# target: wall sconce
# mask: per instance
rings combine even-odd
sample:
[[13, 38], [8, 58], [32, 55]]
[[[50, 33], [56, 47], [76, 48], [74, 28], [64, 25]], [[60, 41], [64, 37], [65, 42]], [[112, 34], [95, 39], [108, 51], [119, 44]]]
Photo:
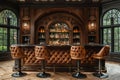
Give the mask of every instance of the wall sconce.
[[88, 24], [88, 28], [89, 32], [93, 32], [92, 33], [96, 31], [96, 21], [94, 16], [91, 16], [89, 21]]
[[29, 31], [29, 21], [24, 21], [22, 25], [23, 27], [23, 32], [25, 32], [25, 33]]

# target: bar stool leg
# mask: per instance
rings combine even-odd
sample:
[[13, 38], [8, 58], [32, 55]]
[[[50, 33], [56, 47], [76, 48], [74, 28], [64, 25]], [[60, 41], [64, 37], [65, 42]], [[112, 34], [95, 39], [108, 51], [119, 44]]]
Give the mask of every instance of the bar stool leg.
[[107, 78], [108, 76], [108, 74], [103, 73], [101, 70], [101, 59], [99, 59], [98, 70], [98, 72], [92, 74], [95, 76], [101, 78]]
[[80, 70], [80, 66], [79, 68], [80, 64], [80, 60], [77, 60], [77, 72], [73, 73], [72, 76], [76, 78], [86, 78], [86, 75], [81, 73]]
[[18, 65], [18, 72], [12, 74], [11, 76], [16, 77], [22, 77], [26, 75], [26, 73], [22, 73], [21, 70], [21, 59], [15, 59], [15, 63], [19, 64]]
[[42, 64], [42, 72], [38, 73], [37, 76], [37, 77], [44, 78], [52, 76], [50, 74], [45, 72], [45, 60], [41, 60]]

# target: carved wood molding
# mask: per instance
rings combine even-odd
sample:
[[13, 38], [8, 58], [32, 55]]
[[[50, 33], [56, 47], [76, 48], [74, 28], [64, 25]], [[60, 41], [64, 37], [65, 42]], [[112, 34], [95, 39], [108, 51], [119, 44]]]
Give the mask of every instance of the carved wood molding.
[[72, 15], [71, 15], [67, 13], [63, 13], [65, 12], [61, 13], [63, 12], [59, 13], [55, 13], [48, 15], [45, 16], [45, 17], [38, 19], [40, 21], [37, 21], [36, 26], [44, 26], [48, 28], [50, 24], [51, 25], [53, 23], [60, 22], [64, 22], [68, 24], [71, 28], [75, 26], [80, 26], [82, 24], [79, 19], [78, 19]]

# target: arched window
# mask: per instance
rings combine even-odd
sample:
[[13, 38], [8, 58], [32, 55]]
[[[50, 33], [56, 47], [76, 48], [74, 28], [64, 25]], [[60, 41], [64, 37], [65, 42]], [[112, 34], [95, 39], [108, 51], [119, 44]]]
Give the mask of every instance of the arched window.
[[19, 27], [17, 27], [17, 18], [15, 14], [15, 13], [10, 10], [2, 10], [0, 13], [0, 52], [7, 51], [8, 51], [11, 44], [13, 44], [17, 43], [18, 39], [18, 31]]
[[103, 23], [101, 29], [101, 30], [102, 36], [101, 34], [102, 42], [103, 44], [107, 44], [111, 46], [111, 51], [114, 52], [120, 52], [120, 11], [116, 9], [110, 9], [110, 10], [106, 12], [103, 16], [103, 21], [102, 19]]

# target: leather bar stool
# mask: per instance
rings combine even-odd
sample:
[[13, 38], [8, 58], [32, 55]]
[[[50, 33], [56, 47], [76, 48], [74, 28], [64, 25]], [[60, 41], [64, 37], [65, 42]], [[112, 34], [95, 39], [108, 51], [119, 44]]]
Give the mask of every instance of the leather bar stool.
[[21, 59], [25, 57], [22, 47], [21, 47], [17, 45], [11, 45], [10, 48], [12, 58], [15, 60], [15, 65], [17, 65], [17, 70], [18, 72], [12, 74], [13, 77], [21, 77], [26, 75], [26, 73], [22, 73], [21, 70]]
[[107, 78], [108, 76], [108, 74], [102, 72], [101, 65], [101, 61], [105, 59], [105, 57], [109, 54], [110, 46], [109, 45], [105, 45], [97, 54], [93, 54], [92, 56], [94, 59], [98, 59], [99, 60], [98, 67], [98, 72], [93, 73], [94, 76], [101, 78]]
[[50, 77], [50, 74], [45, 72], [45, 60], [47, 60], [49, 56], [49, 55], [45, 46], [35, 46], [35, 55], [36, 59], [41, 60], [42, 66], [41, 65], [42, 70], [43, 71], [39, 73], [38, 72], [37, 77], [43, 78]]
[[86, 52], [83, 46], [71, 46], [70, 53], [70, 55], [73, 60], [77, 60], [77, 72], [73, 73], [72, 76], [76, 78], [86, 78], [87, 76], [86, 75], [81, 73], [80, 70], [80, 61], [83, 59], [85, 59], [86, 53]]

